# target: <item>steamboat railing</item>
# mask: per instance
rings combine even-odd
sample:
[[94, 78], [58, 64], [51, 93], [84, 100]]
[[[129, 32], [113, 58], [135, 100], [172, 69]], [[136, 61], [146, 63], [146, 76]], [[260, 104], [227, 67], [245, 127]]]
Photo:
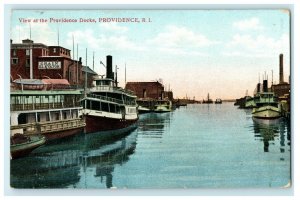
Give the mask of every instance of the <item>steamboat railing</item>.
[[83, 119], [78, 118], [76, 119], [69, 119], [61, 121], [42, 122], [23, 124], [10, 126], [10, 130], [15, 130], [22, 129], [24, 134], [42, 134], [47, 133], [56, 132], [73, 129], [83, 127], [85, 126], [85, 123]]
[[67, 103], [65, 102], [62, 102], [58, 103], [38, 103], [20, 104], [11, 104], [10, 106], [10, 110], [12, 111], [16, 111], [33, 110], [52, 109], [72, 108], [76, 107], [80, 107], [80, 102]]

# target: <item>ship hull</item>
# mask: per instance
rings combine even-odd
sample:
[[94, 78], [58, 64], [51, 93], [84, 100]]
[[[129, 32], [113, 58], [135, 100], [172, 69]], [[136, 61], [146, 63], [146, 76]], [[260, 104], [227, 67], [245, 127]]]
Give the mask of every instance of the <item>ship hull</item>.
[[70, 137], [80, 133], [84, 131], [84, 127], [79, 127], [77, 128], [65, 130], [61, 130], [56, 132], [48, 132], [41, 134], [44, 136], [45, 136], [47, 141], [59, 139], [67, 137]]
[[265, 106], [258, 108], [254, 108], [252, 114], [253, 117], [259, 119], [277, 119], [281, 117], [281, 113], [279, 108], [271, 106]]
[[85, 115], [85, 123], [86, 121], [85, 133], [101, 132], [110, 131], [120, 130], [129, 131], [129, 129], [134, 128], [137, 121], [137, 119], [117, 119], [99, 116]]

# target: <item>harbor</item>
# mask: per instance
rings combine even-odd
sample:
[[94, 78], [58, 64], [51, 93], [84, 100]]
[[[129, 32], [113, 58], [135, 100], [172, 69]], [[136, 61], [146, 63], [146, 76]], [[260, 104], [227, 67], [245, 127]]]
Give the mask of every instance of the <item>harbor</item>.
[[[141, 115], [134, 131], [117, 136], [104, 136], [100, 134], [79, 134], [74, 137], [42, 146], [34, 151], [29, 156], [11, 161], [11, 186], [17, 188], [117, 188], [122, 189], [145, 188], [218, 188], [222, 187], [231, 188], [239, 185], [239, 188], [260, 187], [266, 188], [273, 187], [277, 188], [289, 185], [290, 177], [291, 133], [289, 121], [284, 119], [278, 123], [271, 125], [266, 125], [254, 122], [249, 111], [234, 108], [233, 103], [223, 103], [222, 105], [214, 104], [190, 104], [185, 107], [181, 107], [170, 113], [149, 113]], [[28, 161], [32, 165], [27, 165]], [[235, 119], [231, 120], [229, 116]]]
[[[230, 12], [228, 20], [231, 42], [227, 40], [221, 45], [219, 36], [212, 34], [206, 26], [207, 36], [201, 35], [197, 26], [188, 25], [179, 27], [167, 25], [151, 39], [146, 40], [138, 35], [130, 42], [128, 32], [132, 27], [127, 24], [100, 24], [98, 29], [86, 29], [69, 32], [70, 24], [57, 28], [57, 38], [51, 37], [55, 42], [37, 37], [29, 26], [29, 35], [19, 33], [19, 38], [11, 36], [10, 45], [10, 133], [10, 154], [6, 155], [10, 161], [10, 187], [18, 189], [82, 188], [87, 189], [163, 189], [204, 188], [287, 188], [291, 186], [291, 150], [292, 138], [291, 123], [293, 114], [292, 105], [291, 57], [286, 44], [287, 37], [265, 40], [259, 34], [256, 39], [260, 42], [253, 42], [251, 36], [234, 35], [238, 30], [242, 34], [246, 25], [254, 25], [260, 31], [260, 24], [266, 16], [261, 12], [261, 21], [255, 18], [241, 20]], [[276, 11], [269, 11], [276, 17], [273, 25], [267, 25], [270, 30], [276, 29], [275, 22], [279, 21], [282, 29], [289, 30], [287, 14]], [[188, 17], [209, 15], [214, 22], [219, 24], [214, 16], [223, 17], [223, 12], [211, 11], [207, 12], [183, 11]], [[158, 22], [149, 18], [147, 27], [160, 30]], [[260, 43], [267, 45], [272, 52], [264, 55]], [[49, 11], [47, 15], [57, 14], [64, 15], [69, 12]], [[151, 11], [153, 15], [169, 17], [163, 13]], [[140, 16], [140, 11], [129, 11], [135, 15]], [[206, 52], [201, 51], [202, 48], [213, 48]], [[78, 16], [83, 16], [85, 12], [78, 11]], [[254, 11], [243, 11], [257, 16]], [[240, 16], [244, 16], [242, 11], [236, 11]], [[15, 20], [17, 25], [25, 22]], [[208, 38], [211, 33], [215, 40]], [[246, 49], [243, 54], [237, 51]], [[174, 19], [179, 16], [172, 13]], [[150, 50], [154, 46], [158, 48]]]

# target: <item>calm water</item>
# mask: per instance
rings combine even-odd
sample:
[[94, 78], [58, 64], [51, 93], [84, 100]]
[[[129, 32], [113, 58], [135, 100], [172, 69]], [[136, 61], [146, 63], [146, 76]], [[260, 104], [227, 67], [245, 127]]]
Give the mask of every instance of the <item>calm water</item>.
[[238, 109], [231, 103], [225, 103], [220, 105], [189, 105], [176, 110], [170, 113], [158, 114], [153, 113], [140, 115], [137, 129], [129, 133], [112, 137], [105, 135], [96, 134], [80, 135], [57, 142], [45, 145], [37, 149], [27, 157], [11, 161], [11, 186], [19, 188], [108, 188], [112, 187], [123, 188], [230, 188], [282, 187], [289, 183], [290, 177], [290, 128], [285, 119], [269, 125], [261, 122], [254, 122], [249, 111]]

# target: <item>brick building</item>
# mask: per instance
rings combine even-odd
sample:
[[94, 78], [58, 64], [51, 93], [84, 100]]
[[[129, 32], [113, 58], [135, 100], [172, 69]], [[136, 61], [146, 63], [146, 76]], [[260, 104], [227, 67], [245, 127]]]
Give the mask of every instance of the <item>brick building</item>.
[[160, 82], [156, 81], [157, 82], [127, 82], [125, 88], [126, 89], [133, 91], [137, 96], [139, 98], [144, 98], [159, 99], [163, 99], [164, 97], [164, 87]]
[[70, 50], [60, 46], [48, 46], [44, 44], [40, 43], [34, 43], [32, 40], [26, 39], [19, 43], [13, 43], [11, 40], [11, 79], [13, 80], [17, 79], [21, 77], [24, 79], [41, 79], [45, 78], [60, 79], [67, 79], [71, 85], [82, 84], [84, 78], [82, 74], [82, 63], [80, 58], [78, 61], [72, 59], [70, 55]]

